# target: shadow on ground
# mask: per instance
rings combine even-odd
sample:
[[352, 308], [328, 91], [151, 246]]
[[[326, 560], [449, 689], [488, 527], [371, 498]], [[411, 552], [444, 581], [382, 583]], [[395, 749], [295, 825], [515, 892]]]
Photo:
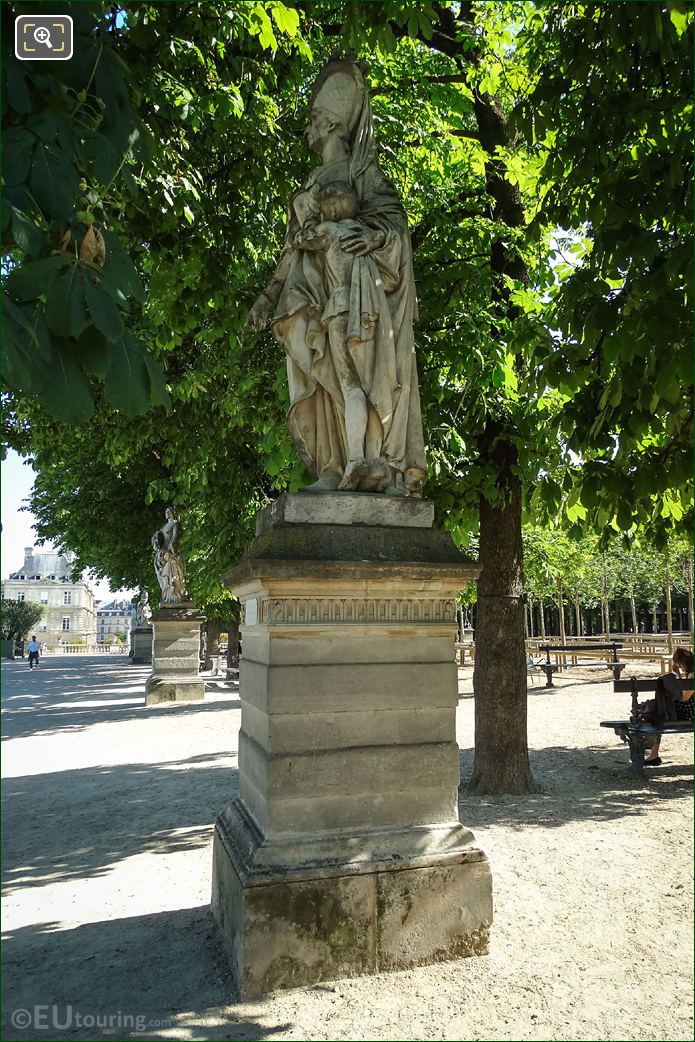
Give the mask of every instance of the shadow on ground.
[[204, 678], [207, 696], [213, 696], [211, 701], [178, 705], [144, 706], [145, 683], [150, 671], [150, 666], [130, 666], [123, 657], [85, 656], [79, 659], [67, 658], [47, 659], [37, 673], [19, 662], [3, 663], [2, 722], [2, 739], [10, 739], [81, 731], [94, 725], [112, 721], [123, 722], [151, 715], [215, 713], [240, 707], [237, 682], [225, 681], [216, 677]]
[[[291, 1027], [287, 1024], [271, 1025], [237, 1014], [231, 1003], [238, 1001], [222, 945], [208, 906], [204, 906], [87, 924], [63, 931], [53, 923], [41, 923], [13, 931], [11, 935], [13, 962], [22, 966], [16, 979], [11, 964], [4, 976], [3, 1040], [36, 1039], [99, 1039], [158, 1038], [176, 1029], [176, 1037], [194, 1040], [263, 1040]], [[37, 1006], [50, 1007], [44, 1015], [57, 1024], [48, 1032], [14, 1027], [12, 1017], [17, 1011], [32, 1010]], [[34, 980], [46, 961], [57, 969], [51, 976], [51, 994], [37, 994]], [[79, 1027], [76, 1018], [100, 1017], [91, 1029]], [[156, 995], [167, 994], [167, 1008], [156, 1005]], [[208, 1017], [218, 1020], [216, 1027], [206, 1023]]]
[[[238, 769], [229, 765], [229, 754], [221, 752], [154, 764], [131, 763], [9, 778], [3, 782], [4, 829], [3, 862], [6, 893], [18, 887], [105, 875], [114, 863], [143, 852], [167, 854], [209, 844], [214, 818], [238, 792]], [[35, 821], [34, 828], [12, 828], [12, 822], [22, 820]], [[52, 826], [53, 822], [70, 821], [69, 832]]]
[[553, 746], [530, 750], [531, 767], [540, 792], [520, 796], [488, 796], [468, 793], [466, 787], [472, 775], [474, 750], [470, 748], [460, 750], [461, 780], [459, 809], [462, 820], [468, 825], [503, 824], [512, 828], [557, 827], [572, 821], [601, 821], [641, 816], [667, 806], [672, 800], [686, 798], [691, 794], [693, 781], [692, 744], [679, 736], [666, 748], [665, 739], [662, 753], [670, 762], [647, 775], [645, 780], [638, 779], [630, 772], [627, 748], [616, 739], [616, 747], [597, 746], [577, 747]]

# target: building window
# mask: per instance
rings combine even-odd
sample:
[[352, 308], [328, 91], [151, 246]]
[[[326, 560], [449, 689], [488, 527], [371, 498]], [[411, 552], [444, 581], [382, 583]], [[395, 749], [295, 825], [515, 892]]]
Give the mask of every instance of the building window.
[[20, 591], [17, 595], [17, 600], [20, 601], [25, 601], [25, 593]]
[[70, 631], [70, 616], [63, 616], [62, 621], [62, 631]]
[[39, 627], [39, 631], [42, 632], [46, 632], [47, 630], [47, 626], [46, 622], [43, 622]]
[[71, 604], [71, 592], [69, 591], [64, 591], [64, 598], [63, 602], [65, 606]]
[[40, 595], [40, 603], [44, 605], [48, 604], [49, 597], [47, 592], [41, 592]]

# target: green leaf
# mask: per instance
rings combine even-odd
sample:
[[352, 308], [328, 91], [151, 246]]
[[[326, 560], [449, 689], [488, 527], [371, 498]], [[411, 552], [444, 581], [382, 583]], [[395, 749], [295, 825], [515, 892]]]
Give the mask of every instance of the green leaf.
[[58, 219], [66, 220], [72, 209], [78, 185], [78, 177], [72, 164], [51, 146], [38, 141], [35, 151], [31, 169], [30, 186], [32, 194], [43, 211]]
[[265, 49], [270, 48], [276, 51], [277, 43], [270, 19], [260, 3], [255, 3], [252, 12], [252, 17], [254, 24], [252, 30], [258, 36], [261, 46]]
[[120, 290], [126, 298], [130, 295], [142, 303], [145, 299], [145, 290], [132, 262], [116, 235], [102, 228], [102, 232], [106, 246], [106, 259], [104, 267], [104, 287], [112, 291]]
[[95, 133], [78, 146], [79, 154], [88, 169], [92, 166], [97, 178], [102, 184], [107, 185], [115, 175], [121, 164], [123, 154], [105, 134]]
[[111, 347], [107, 339], [94, 325], [90, 325], [82, 333], [76, 342], [76, 357], [83, 370], [92, 375], [105, 378], [112, 360]]
[[687, 11], [680, 11], [672, 7], [669, 11], [669, 17], [679, 36], [682, 36], [686, 30], [688, 23], [688, 15]]
[[45, 143], [50, 144], [54, 143], [58, 135], [59, 121], [53, 113], [45, 112], [38, 115], [30, 117], [26, 124], [28, 129], [31, 131]]
[[54, 333], [64, 337], [79, 337], [89, 320], [85, 304], [84, 287], [81, 268], [78, 264], [74, 264], [53, 283], [46, 297], [46, 320], [49, 327]]
[[40, 253], [46, 243], [46, 238], [43, 230], [39, 227], [19, 209], [11, 207], [12, 233], [17, 244], [28, 256], [33, 257]]
[[44, 324], [37, 321], [36, 313], [26, 308], [21, 308], [12, 301], [7, 294], [3, 293], [3, 375], [9, 385], [19, 392], [33, 395], [39, 393], [47, 379], [44, 362], [51, 356], [51, 347]]
[[21, 128], [11, 128], [3, 135], [3, 162], [2, 167], [4, 183], [8, 186], [18, 185], [26, 181], [29, 177], [36, 140], [34, 135]]
[[84, 281], [86, 301], [89, 312], [94, 323], [104, 336], [110, 341], [116, 340], [122, 335], [124, 327], [122, 315], [114, 299], [96, 284], [88, 273]]
[[76, 350], [58, 338], [54, 343], [54, 352], [51, 364], [48, 370], [48, 379], [41, 397], [46, 408], [54, 417], [67, 423], [78, 424], [85, 422], [93, 415], [94, 407], [88, 380], [78, 363]]
[[12, 57], [4, 62], [7, 91], [6, 97], [10, 108], [21, 115], [31, 112], [31, 98], [26, 81], [26, 71], [21, 62]]
[[159, 362], [147, 351], [145, 354], [145, 361], [150, 381], [150, 394], [152, 405], [163, 405], [167, 412], [171, 412], [171, 401], [169, 393], [166, 386], [164, 374]]
[[137, 414], [147, 411], [150, 406], [150, 379], [145, 359], [145, 355], [142, 345], [126, 332], [118, 341], [111, 345], [112, 360], [106, 378], [106, 399], [116, 408], [128, 414]]
[[299, 28], [299, 13], [294, 9], [285, 7], [283, 3], [275, 3], [271, 9], [271, 13], [274, 20], [280, 31], [291, 37], [295, 37]]
[[53, 256], [43, 259], [23, 264], [12, 271], [8, 279], [8, 290], [14, 299], [20, 301], [28, 301], [50, 293], [52, 287], [61, 270], [69, 263], [65, 257]]

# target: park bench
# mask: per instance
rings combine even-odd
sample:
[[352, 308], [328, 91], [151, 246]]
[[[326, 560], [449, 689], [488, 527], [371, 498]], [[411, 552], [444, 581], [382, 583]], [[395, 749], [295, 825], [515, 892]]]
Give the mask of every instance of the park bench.
[[652, 746], [657, 738], [665, 735], [684, 734], [693, 734], [693, 721], [671, 721], [660, 724], [644, 722], [638, 702], [639, 693], [655, 693], [657, 686], [658, 678], [644, 679], [632, 678], [614, 681], [614, 693], [631, 692], [632, 698], [631, 716], [629, 720], [602, 721], [599, 726], [613, 729], [615, 734], [629, 747], [631, 768], [637, 777], [644, 778], [644, 759], [646, 750]]
[[[614, 681], [618, 681], [623, 670], [627, 663], [618, 661], [617, 654], [618, 649], [622, 648], [622, 643], [612, 641], [608, 643], [595, 643], [564, 645], [546, 645], [540, 646], [539, 650], [546, 653], [546, 662], [538, 664], [540, 669], [546, 673], [546, 688], [555, 686], [553, 680], [553, 673], [567, 668], [598, 669], [610, 669], [613, 673]], [[559, 663], [560, 662], [551, 663], [550, 658], [551, 652], [557, 654], [570, 655], [576, 658], [579, 653], [596, 652], [598, 651], [611, 651], [613, 655], [612, 661]]]

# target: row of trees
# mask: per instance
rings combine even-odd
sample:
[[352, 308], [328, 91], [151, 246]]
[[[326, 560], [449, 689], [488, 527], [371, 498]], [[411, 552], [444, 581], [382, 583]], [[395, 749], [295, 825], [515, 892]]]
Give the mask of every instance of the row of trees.
[[[605, 546], [619, 537], [631, 545], [642, 528], [659, 548], [691, 520], [689, 342], [692, 15], [688, 4], [472, 2], [268, 3], [66, 4], [76, 23], [75, 57], [70, 63], [20, 63], [6, 54], [5, 126], [12, 147], [6, 149], [5, 306], [14, 325], [5, 388], [5, 441], [32, 459], [39, 473], [31, 503], [41, 536], [54, 539], [115, 586], [153, 585], [148, 542], [170, 500], [185, 510], [184, 546], [194, 598], [213, 616], [231, 611], [219, 575], [241, 554], [258, 507], [269, 497], [305, 482], [283, 421], [287, 400], [283, 357], [269, 335], [243, 338], [244, 313], [267, 278], [282, 240], [286, 199], [309, 171], [301, 136], [309, 87], [330, 52], [350, 49], [367, 59], [381, 162], [405, 201], [412, 230], [421, 316], [417, 350], [431, 470], [425, 493], [435, 501], [437, 521], [463, 546], [477, 533], [482, 570], [477, 628], [475, 788], [518, 792], [532, 785], [526, 742], [522, 519], [542, 527], [560, 519], [572, 540], [592, 530]], [[11, 19], [23, 7], [4, 3], [5, 47], [12, 47]], [[505, 632], [506, 656], [497, 654], [498, 633]]]
[[[594, 535], [575, 540], [561, 530], [527, 526], [524, 531], [525, 589], [529, 600], [528, 625], [529, 635], [534, 636], [534, 614], [538, 621], [538, 634], [545, 635], [545, 605], [553, 601], [557, 610], [558, 632], [563, 639], [567, 631], [578, 635], [587, 632], [585, 616], [598, 607], [600, 620], [599, 632], [609, 633], [611, 628], [611, 610], [614, 605], [624, 622], [626, 606], [629, 628], [635, 633], [639, 631], [638, 604], [648, 604], [653, 620], [661, 604], [665, 604], [667, 621], [671, 616], [671, 590], [687, 594], [689, 629], [693, 629], [693, 559], [691, 542], [685, 538], [673, 538], [661, 552], [645, 539], [637, 539], [628, 547], [618, 544], [603, 547]], [[568, 626], [565, 621], [568, 608], [573, 621]]]
[[[619, 539], [605, 545], [593, 534], [576, 537], [569, 529], [526, 524], [522, 529], [527, 636], [570, 635], [617, 632], [658, 632], [663, 617], [665, 630], [671, 631], [668, 619], [682, 615], [683, 629], [693, 630], [693, 553], [691, 540], [683, 536], [671, 538], [665, 548], [658, 549], [645, 537], [633, 539], [627, 547]], [[465, 626], [473, 625], [477, 612], [477, 587], [473, 583], [462, 596], [462, 618]], [[478, 548], [474, 539], [466, 548], [475, 557]], [[673, 603], [676, 598], [682, 602], [682, 610]]]

